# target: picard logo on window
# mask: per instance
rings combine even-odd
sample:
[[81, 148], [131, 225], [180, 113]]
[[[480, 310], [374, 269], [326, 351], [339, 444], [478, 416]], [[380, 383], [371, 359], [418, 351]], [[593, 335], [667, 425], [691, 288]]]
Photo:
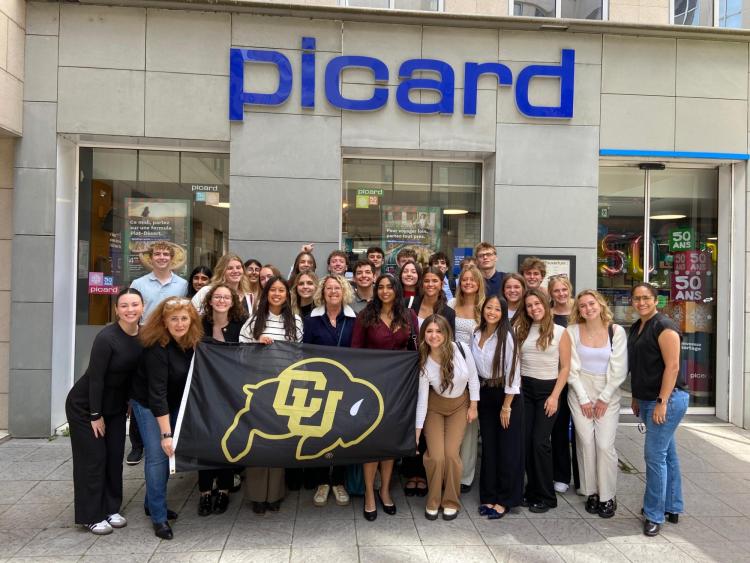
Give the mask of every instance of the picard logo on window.
[[[229, 120], [243, 121], [245, 106], [279, 106], [287, 102], [294, 86], [295, 78], [290, 60], [280, 51], [232, 48], [229, 57], [230, 74], [229, 89]], [[324, 91], [328, 103], [335, 107], [349, 111], [378, 111], [390, 101], [387, 85], [391, 71], [383, 61], [369, 56], [347, 55], [332, 58], [326, 66], [324, 76]], [[562, 48], [560, 64], [539, 64], [529, 65], [520, 70], [515, 78], [515, 100], [518, 111], [527, 117], [569, 119], [573, 117], [575, 61], [575, 50]], [[405, 111], [417, 114], [453, 114], [455, 103], [455, 73], [453, 67], [443, 60], [421, 58], [405, 60], [398, 69], [399, 83], [396, 90], [396, 104]], [[492, 61], [483, 63], [466, 62], [464, 66], [463, 101], [463, 115], [475, 116], [477, 112], [477, 95], [479, 78], [486, 75], [495, 77], [500, 87], [513, 88], [514, 77], [509, 67], [499, 62]], [[302, 109], [315, 109], [316, 70], [315, 65], [316, 38], [304, 36], [301, 41], [302, 54], [298, 77]], [[258, 64], [274, 65], [279, 72], [278, 86], [274, 92], [245, 92], [245, 74]], [[342, 93], [342, 75], [346, 69], [370, 70], [375, 83], [369, 97], [354, 99]], [[529, 98], [533, 78], [557, 79], [559, 83], [559, 104], [551, 106], [534, 105]], [[435, 102], [414, 101], [421, 89], [439, 93], [439, 100]], [[424, 78], [425, 72], [440, 78]]]

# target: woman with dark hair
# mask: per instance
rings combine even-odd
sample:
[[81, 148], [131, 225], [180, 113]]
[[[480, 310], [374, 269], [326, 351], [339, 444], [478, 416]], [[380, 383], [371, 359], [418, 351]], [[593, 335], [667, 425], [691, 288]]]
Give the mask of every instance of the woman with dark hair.
[[[386, 350], [398, 350], [415, 349], [416, 339], [418, 332], [418, 322], [414, 311], [405, 307], [401, 287], [397, 279], [392, 274], [381, 274], [376, 280], [374, 297], [356, 318], [351, 347]], [[365, 520], [372, 521], [377, 518], [376, 496], [374, 489], [375, 477], [379, 467], [381, 476], [381, 487], [377, 494], [377, 498], [386, 514], [395, 515], [397, 510], [390, 494], [390, 483], [392, 475], [394, 459], [363, 463], [365, 486], [365, 496], [363, 510]]]
[[300, 273], [309, 272], [315, 273], [317, 266], [314, 256], [311, 252], [303, 251], [296, 256], [289, 278], [290, 280], [294, 280]]
[[173, 456], [172, 434], [192, 359], [194, 348], [203, 336], [202, 325], [195, 309], [188, 298], [167, 298], [156, 307], [141, 330], [140, 338], [144, 348], [137, 374], [133, 379], [131, 387], [131, 404], [144, 442], [146, 494], [144, 501], [146, 514], [151, 517], [156, 536], [163, 539], [172, 539], [173, 533], [168, 521], [178, 516], [167, 508], [167, 483], [169, 475], [169, 457]]
[[110, 534], [113, 528], [123, 528], [128, 522], [119, 513], [123, 497], [122, 465], [125, 443], [129, 385], [142, 353], [142, 346], [138, 338], [139, 326], [144, 306], [140, 292], [132, 288], [124, 288], [115, 297], [115, 313], [117, 321], [103, 328], [94, 340], [87, 370], [72, 388], [67, 397], [65, 408], [69, 425], [73, 464], [75, 522], [85, 526], [96, 535]]
[[473, 337], [471, 351], [477, 366], [481, 384], [479, 414], [482, 447], [479, 490], [481, 503], [479, 513], [491, 519], [499, 519], [505, 516], [510, 509], [521, 504], [523, 496], [524, 474], [524, 404], [521, 395], [521, 380], [515, 334], [510, 327], [507, 301], [503, 298], [495, 295], [486, 299], [483, 305], [481, 321]]
[[[316, 307], [304, 321], [303, 342], [323, 346], [350, 347], [353, 333], [356, 316], [350, 305], [353, 299], [353, 292], [349, 283], [342, 276], [330, 274], [322, 279], [315, 293], [314, 300]], [[351, 504], [345, 485], [346, 477], [346, 466], [338, 465], [337, 466], [306, 469], [305, 474], [309, 472], [315, 483], [316, 490], [313, 496], [313, 504], [318, 507], [327, 505], [329, 493], [333, 493], [337, 505], [344, 506]]]
[[689, 396], [680, 377], [680, 358], [681, 336], [675, 323], [657, 310], [658, 293], [654, 287], [647, 283], [639, 283], [633, 287], [631, 294], [632, 304], [640, 318], [631, 326], [628, 341], [628, 362], [631, 378], [633, 413], [640, 417], [646, 428], [644, 455], [646, 466], [646, 485], [643, 503], [644, 526], [643, 533], [648, 536], [656, 536], [665, 520], [676, 524], [684, 507], [679, 460], [676, 446], [675, 433], [688, 407]]
[[429, 484], [425, 513], [426, 520], [437, 520], [439, 508], [443, 509], [443, 520], [452, 520], [457, 517], [460, 506], [460, 484], [462, 469], [460, 450], [467, 423], [477, 419], [477, 402], [479, 398], [479, 384], [475, 362], [467, 345], [452, 342], [452, 334], [445, 317], [434, 314], [426, 318], [420, 329], [419, 360], [420, 371], [419, 388], [416, 416], [416, 440], [418, 445], [423, 426], [428, 448], [424, 456], [424, 464]]
[[508, 305], [508, 318], [512, 321], [518, 309], [523, 307], [522, 303], [523, 297], [527, 289], [525, 280], [521, 275], [514, 273], [509, 273], [504, 276], [501, 286], [501, 293]]
[[560, 395], [567, 382], [570, 364], [571, 344], [565, 329], [554, 323], [547, 294], [539, 288], [528, 289], [524, 297], [524, 308], [518, 311], [514, 323], [521, 353], [521, 372], [524, 401], [525, 443], [527, 485], [525, 495], [529, 510], [535, 513], [543, 513], [558, 506], [553, 484], [551, 433], [556, 417]]
[[271, 278], [284, 278], [278, 268], [271, 264], [267, 264], [262, 266], [259, 272], [259, 283], [261, 292]]
[[[202, 320], [205, 339], [213, 341], [234, 343], [239, 342], [239, 334], [247, 316], [238, 296], [228, 285], [220, 283], [212, 287], [206, 296], [203, 307], [203, 315]], [[233, 486], [235, 472], [231, 469], [220, 470], [199, 470], [198, 475], [198, 483], [200, 493], [198, 511], [199, 516], [206, 516], [212, 513], [220, 514], [226, 511], [229, 503], [229, 493]], [[218, 492], [212, 506], [212, 491], [214, 480], [216, 480]]]
[[399, 271], [398, 278], [401, 284], [404, 298], [407, 308], [412, 308], [419, 291], [421, 275], [421, 268], [414, 260], [408, 259], [401, 267]]
[[297, 314], [304, 320], [311, 314], [314, 306], [314, 298], [318, 284], [318, 278], [313, 271], [303, 271], [294, 278], [291, 285], [291, 295], [293, 310]]
[[[248, 291], [253, 295], [252, 302], [256, 305], [260, 297], [261, 287], [259, 282], [260, 272], [262, 267], [262, 263], [256, 259], [252, 258], [244, 262], [245, 273], [248, 281]], [[250, 311], [251, 314], [254, 311]]]
[[209, 267], [201, 265], [194, 268], [189, 277], [189, 283], [186, 297], [191, 299], [200, 289], [208, 284], [213, 274], [212, 270]]
[[[255, 314], [247, 320], [240, 333], [240, 342], [259, 343], [270, 346], [274, 341], [302, 342], [303, 324], [301, 318], [293, 312], [290, 289], [286, 281], [281, 277], [274, 276], [268, 279], [264, 286]], [[269, 510], [275, 512], [279, 510], [285, 494], [285, 468], [252, 467], [247, 469], [245, 495], [252, 503], [254, 513], [261, 514]]]

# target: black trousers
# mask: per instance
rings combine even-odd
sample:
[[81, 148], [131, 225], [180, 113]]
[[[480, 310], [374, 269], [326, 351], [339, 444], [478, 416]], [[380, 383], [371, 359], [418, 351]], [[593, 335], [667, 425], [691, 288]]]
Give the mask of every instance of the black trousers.
[[423, 455], [427, 448], [424, 433], [423, 431], [420, 436], [418, 447], [419, 454], [402, 458], [400, 473], [406, 480], [413, 478], [418, 477], [426, 480], [426, 473], [423, 461]]
[[551, 507], [557, 507], [557, 501], [553, 485], [553, 476], [551, 434], [557, 415], [548, 418], [544, 410], [544, 404], [555, 386], [556, 380], [543, 380], [524, 376], [522, 380], [524, 403], [525, 433], [525, 450], [527, 482], [525, 496], [530, 503], [542, 502]]
[[[576, 489], [580, 489], [580, 481], [578, 471], [575, 434], [572, 424], [570, 408], [568, 402], [568, 386], [566, 385], [563, 390], [559, 400], [557, 418], [554, 425], [551, 437], [552, 443], [553, 467], [553, 481], [569, 484], [571, 480], [571, 474]], [[571, 471], [571, 461], [572, 463], [572, 474]]]
[[341, 485], [345, 485], [346, 481], [346, 465], [338, 465], [336, 466], [330, 466], [306, 469], [306, 471], [312, 472], [312, 474], [316, 487], [320, 485], [329, 484], [332, 486]]
[[75, 522], [80, 525], [100, 522], [110, 515], [120, 511], [123, 495], [123, 485], [122, 470], [126, 433], [126, 413], [104, 417], [105, 433], [103, 437], [95, 438], [88, 415], [75, 411], [68, 400], [66, 404], [66, 413], [69, 425], [72, 451], [73, 467]]
[[140, 433], [137, 422], [136, 417], [131, 414], [130, 419], [129, 432], [129, 436], [132, 449], [139, 449], [143, 450], [144, 446]]
[[216, 469], [214, 470], [198, 470], [198, 483], [200, 492], [210, 492], [213, 487], [213, 482], [216, 478], [218, 490], [228, 490], [232, 488], [234, 481], [234, 469]]
[[511, 405], [510, 423], [508, 429], [503, 429], [500, 422], [500, 415], [505, 396], [504, 388], [483, 386], [480, 391], [478, 414], [482, 444], [479, 490], [481, 504], [499, 504], [509, 509], [521, 504], [524, 484], [524, 400], [522, 395], [516, 395]]

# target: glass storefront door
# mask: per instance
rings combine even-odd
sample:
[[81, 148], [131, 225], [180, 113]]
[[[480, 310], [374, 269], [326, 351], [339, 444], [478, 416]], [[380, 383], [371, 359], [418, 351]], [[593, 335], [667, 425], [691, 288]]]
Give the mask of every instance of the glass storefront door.
[[[658, 309], [677, 322], [683, 335], [681, 367], [690, 393], [690, 406], [714, 408], [716, 384], [716, 266], [718, 254], [718, 170], [714, 168], [668, 168], [661, 170], [642, 170], [634, 166], [602, 166], [600, 170], [597, 288], [610, 300], [616, 321], [627, 329], [637, 318], [630, 304], [630, 288], [639, 281], [646, 281], [657, 287], [659, 295]], [[624, 387], [623, 406], [630, 407], [629, 380]]]
[[79, 377], [85, 368], [93, 338], [103, 325], [113, 321], [113, 296], [123, 287], [150, 271], [149, 257], [144, 252], [152, 241], [165, 240], [173, 244], [176, 252], [173, 266], [176, 274], [186, 278], [194, 267], [201, 265], [212, 267], [218, 258], [227, 251], [229, 212], [229, 158], [228, 154], [101, 148], [81, 148], [79, 154], [78, 256], [76, 314], [75, 377]]

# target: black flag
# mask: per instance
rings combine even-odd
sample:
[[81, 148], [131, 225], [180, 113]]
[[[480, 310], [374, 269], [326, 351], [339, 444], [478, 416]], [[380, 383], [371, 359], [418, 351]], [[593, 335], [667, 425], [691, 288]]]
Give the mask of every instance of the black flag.
[[415, 415], [418, 375], [418, 358], [415, 352], [378, 351], [277, 342], [270, 345], [202, 343], [196, 349], [175, 432], [175, 469], [181, 471], [230, 465], [278, 467], [317, 466], [348, 464], [413, 455], [415, 448]]

